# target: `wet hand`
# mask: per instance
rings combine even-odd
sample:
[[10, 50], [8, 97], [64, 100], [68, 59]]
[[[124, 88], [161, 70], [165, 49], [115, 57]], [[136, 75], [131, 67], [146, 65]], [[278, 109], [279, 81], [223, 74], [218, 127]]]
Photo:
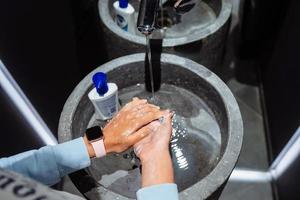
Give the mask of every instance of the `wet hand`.
[[146, 187], [161, 184], [170, 183], [174, 183], [174, 176], [172, 162], [169, 152], [169, 143], [171, 135], [172, 130], [171, 119], [173, 114], [168, 111], [165, 111], [162, 123], [157, 120], [144, 127], [145, 129], [149, 129], [151, 133], [146, 137], [136, 144], [134, 146], [134, 150], [137, 156], [140, 157], [142, 166], [142, 187]]
[[104, 127], [103, 131], [104, 139], [104, 143], [107, 153], [114, 152], [119, 153], [126, 150], [133, 145], [138, 142], [149, 134], [150, 130], [146, 128], [139, 129], [148, 124], [154, 120], [158, 119], [163, 116], [163, 111], [160, 111], [160, 108], [154, 105], [148, 103], [147, 100], [135, 98], [133, 100], [124, 106], [114, 118]]
[[146, 137], [134, 145], [134, 150], [136, 154], [141, 160], [143, 162], [148, 160], [152, 160], [153, 158], [163, 154], [165, 153], [169, 154], [169, 144], [171, 136], [172, 130], [172, 126], [171, 121], [173, 114], [174, 113], [170, 113], [167, 109], [167, 111], [164, 111], [163, 119], [162, 121], [158, 120], [152, 122], [146, 126], [141, 129], [147, 129], [148, 130], [146, 131], [151, 133]]

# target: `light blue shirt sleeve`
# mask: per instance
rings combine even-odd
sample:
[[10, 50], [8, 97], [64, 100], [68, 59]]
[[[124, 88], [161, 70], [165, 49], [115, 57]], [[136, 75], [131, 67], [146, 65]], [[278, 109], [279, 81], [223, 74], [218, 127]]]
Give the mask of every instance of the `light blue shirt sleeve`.
[[[82, 137], [77, 139], [53, 146], [47, 146], [43, 147], [38, 150], [33, 150], [25, 152], [6, 158], [0, 158], [0, 167], [6, 169], [14, 171], [44, 184], [51, 185], [59, 182], [62, 177], [70, 173], [89, 166], [90, 164], [90, 159]], [[143, 188], [137, 192], [137, 200], [178, 200], [178, 192], [176, 184], [162, 184]]]
[[179, 199], [178, 194], [177, 185], [175, 184], [159, 184], [161, 185], [156, 185], [143, 188], [137, 191], [137, 200], [177, 200]]
[[47, 146], [43, 147], [38, 150], [33, 150], [25, 152], [6, 158], [0, 158], [0, 167], [6, 169], [14, 171], [38, 181], [47, 185], [52, 185], [60, 181], [62, 177], [68, 174], [78, 170], [90, 166], [90, 159], [86, 147], [84, 143], [83, 138], [78, 138], [73, 140], [60, 144], [53, 146]]

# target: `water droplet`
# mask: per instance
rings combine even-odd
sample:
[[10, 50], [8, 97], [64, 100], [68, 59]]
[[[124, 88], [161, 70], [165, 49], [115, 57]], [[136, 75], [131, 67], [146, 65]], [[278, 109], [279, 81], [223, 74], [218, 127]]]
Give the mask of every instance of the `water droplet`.
[[127, 153], [123, 155], [123, 158], [126, 159], [130, 158], [129, 153], [128, 155]]

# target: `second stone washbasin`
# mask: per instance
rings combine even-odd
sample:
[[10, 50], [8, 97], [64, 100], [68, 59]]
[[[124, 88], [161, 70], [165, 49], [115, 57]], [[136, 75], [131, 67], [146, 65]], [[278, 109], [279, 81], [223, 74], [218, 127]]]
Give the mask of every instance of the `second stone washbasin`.
[[[242, 143], [243, 131], [241, 115], [236, 100], [226, 85], [213, 73], [201, 65], [184, 58], [168, 54], [161, 54], [161, 88], [155, 95], [154, 103], [158, 104], [161, 108], [174, 110], [176, 114], [173, 120], [173, 129], [170, 147], [174, 168], [175, 178], [180, 194], [180, 199], [216, 199], [232, 171], [239, 155]], [[109, 82], [118, 84], [120, 104], [124, 105], [136, 96], [142, 98], [150, 98], [152, 94], [144, 90], [144, 64], [145, 54], [134, 54], [113, 60], [97, 68], [83, 79], [74, 90], [68, 99], [61, 115], [59, 126], [59, 141], [64, 142], [84, 135], [86, 128], [96, 125], [104, 126], [106, 122], [95, 119], [93, 104], [89, 100], [87, 94], [93, 88], [91, 79], [93, 74], [100, 71], [107, 73]], [[132, 149], [120, 154], [112, 154], [100, 159], [93, 159], [90, 167], [84, 171], [97, 183], [94, 187], [89, 188], [85, 195], [92, 199], [130, 199], [135, 198], [135, 193], [140, 187], [140, 165], [132, 150]]]
[[[227, 39], [227, 34], [229, 29], [232, 4], [231, 0], [200, 0], [188, 1], [196, 4], [188, 13], [180, 14], [174, 12], [173, 6], [176, 1], [171, 1], [162, 0], [164, 6], [162, 12], [158, 11], [156, 22], [166, 28], [155, 30], [150, 37], [157, 39], [163, 38], [162, 43], [162, 49], [164, 53], [169, 53], [185, 57], [202, 64], [206, 67], [213, 70], [220, 68], [223, 58], [224, 50]], [[104, 43], [109, 59], [114, 59], [126, 55], [134, 53], [144, 52], [146, 47], [146, 39], [137, 29], [133, 32], [127, 32], [121, 29], [114, 21], [114, 15], [113, 3], [116, 1], [108, 0], [102, 0], [98, 2], [98, 7], [100, 19], [100, 24], [102, 28], [104, 36]], [[135, 8], [135, 17], [134, 26], [136, 23], [140, 4], [140, 0], [132, 0], [128, 2]]]

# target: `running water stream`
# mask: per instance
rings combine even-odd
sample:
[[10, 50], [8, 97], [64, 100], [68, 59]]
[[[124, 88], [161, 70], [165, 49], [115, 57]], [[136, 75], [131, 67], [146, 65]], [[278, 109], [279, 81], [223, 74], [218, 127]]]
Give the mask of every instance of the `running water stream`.
[[146, 53], [148, 57], [149, 66], [150, 78], [151, 86], [151, 90], [152, 96], [150, 100], [155, 101], [154, 86], [153, 68], [152, 63], [151, 49], [150, 42], [150, 35], [145, 35], [146, 37]]
[[[154, 79], [153, 65], [152, 58], [151, 48], [150, 39], [150, 34], [145, 34], [146, 40], [146, 54], [148, 58], [149, 66], [150, 80], [152, 97], [150, 99], [151, 102], [154, 103], [156, 102], [155, 96]], [[161, 38], [163, 41], [164, 34], [166, 27], [164, 27], [163, 10], [163, 0], [160, 0], [159, 7], [160, 7], [159, 11], [160, 9], [161, 18], [162, 22], [161, 27]]]

